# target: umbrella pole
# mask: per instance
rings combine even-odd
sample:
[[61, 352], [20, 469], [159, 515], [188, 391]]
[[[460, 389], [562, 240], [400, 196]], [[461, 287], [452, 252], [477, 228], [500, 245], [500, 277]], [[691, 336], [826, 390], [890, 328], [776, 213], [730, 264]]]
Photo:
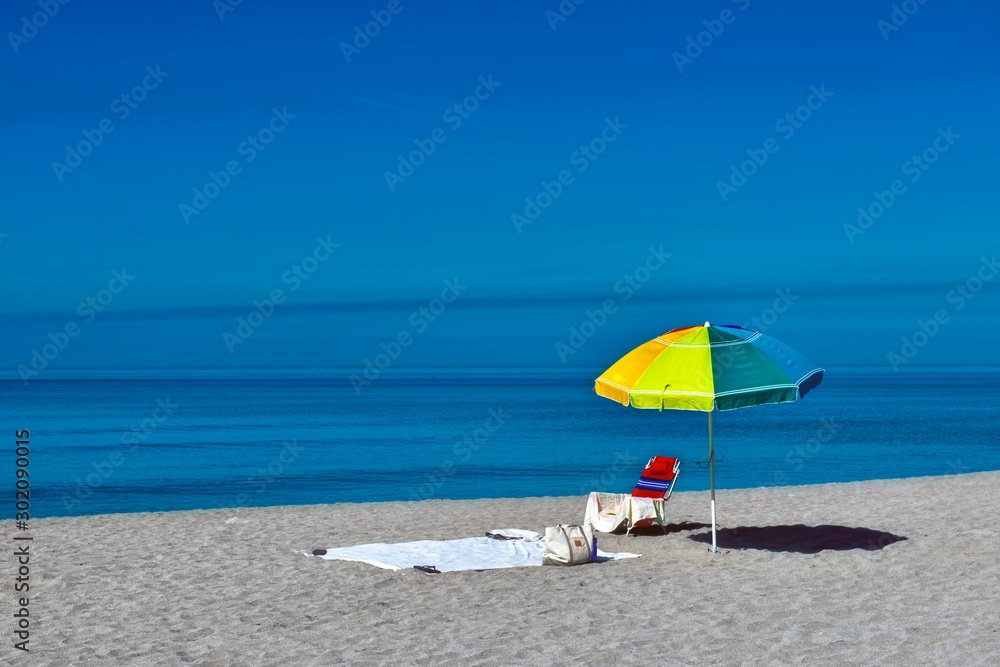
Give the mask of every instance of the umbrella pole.
[[714, 472], [714, 458], [713, 435], [712, 411], [709, 411], [709, 458], [711, 489], [711, 510], [712, 532], [712, 542], [711, 553], [718, 553], [716, 538], [716, 506], [715, 495]]

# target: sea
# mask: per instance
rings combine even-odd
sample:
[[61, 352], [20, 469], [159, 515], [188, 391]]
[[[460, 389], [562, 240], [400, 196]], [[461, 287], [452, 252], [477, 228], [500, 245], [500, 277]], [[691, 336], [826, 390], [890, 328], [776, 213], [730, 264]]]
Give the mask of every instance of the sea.
[[[30, 518], [116, 513], [325, 503], [584, 495], [590, 491], [629, 492], [651, 455], [673, 456], [682, 460], [676, 491], [708, 489], [708, 413], [632, 409], [594, 394], [592, 372], [471, 371], [427, 370], [379, 377], [366, 386], [354, 386], [343, 373], [317, 369], [309, 371], [70, 373], [29, 382], [0, 381], [0, 411], [11, 499], [14, 493], [17, 439], [27, 440], [28, 455], [20, 463], [30, 483]], [[861, 369], [828, 369], [822, 384], [800, 401], [713, 413], [716, 488], [796, 485], [1000, 470], [1000, 369], [934, 369], [891, 373]], [[3, 504], [3, 517], [15, 518], [14, 500]]]

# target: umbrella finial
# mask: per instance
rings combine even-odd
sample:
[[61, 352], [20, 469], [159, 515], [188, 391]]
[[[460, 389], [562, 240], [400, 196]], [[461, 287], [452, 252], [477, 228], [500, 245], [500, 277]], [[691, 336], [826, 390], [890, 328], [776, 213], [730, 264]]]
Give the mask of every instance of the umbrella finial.
[[704, 325], [705, 327], [709, 327], [710, 325], [710, 324], [707, 320]]

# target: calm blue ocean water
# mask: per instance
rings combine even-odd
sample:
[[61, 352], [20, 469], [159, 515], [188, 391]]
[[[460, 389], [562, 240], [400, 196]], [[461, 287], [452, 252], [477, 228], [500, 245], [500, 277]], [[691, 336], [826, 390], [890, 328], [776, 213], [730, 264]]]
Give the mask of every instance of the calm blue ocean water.
[[[15, 430], [30, 429], [31, 517], [143, 511], [436, 498], [512, 497], [583, 494], [591, 490], [628, 491], [651, 454], [672, 455], [683, 459], [677, 490], [707, 489], [709, 472], [696, 463], [707, 459], [707, 414], [630, 409], [593, 394], [591, 377], [428, 375], [379, 379], [358, 396], [345, 380], [318, 374], [307, 378], [153, 379], [87, 379], [37, 380], [27, 387], [16, 381], [0, 382], [0, 417], [7, 440], [9, 482], [13, 484]], [[1000, 372], [941, 371], [894, 374], [834, 371], [804, 400], [793, 403], [714, 413], [718, 487], [726, 488], [834, 482], [1000, 469]], [[13, 502], [4, 505], [3, 517], [13, 517]]]

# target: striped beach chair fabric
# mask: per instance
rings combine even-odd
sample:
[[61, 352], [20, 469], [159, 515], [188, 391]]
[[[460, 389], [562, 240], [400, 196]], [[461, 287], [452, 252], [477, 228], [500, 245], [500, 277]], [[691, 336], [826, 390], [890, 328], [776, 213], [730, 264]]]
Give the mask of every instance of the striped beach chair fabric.
[[680, 463], [677, 458], [655, 456], [650, 459], [637, 484], [631, 496], [642, 498], [661, 498], [665, 500], [669, 498], [679, 472]]

